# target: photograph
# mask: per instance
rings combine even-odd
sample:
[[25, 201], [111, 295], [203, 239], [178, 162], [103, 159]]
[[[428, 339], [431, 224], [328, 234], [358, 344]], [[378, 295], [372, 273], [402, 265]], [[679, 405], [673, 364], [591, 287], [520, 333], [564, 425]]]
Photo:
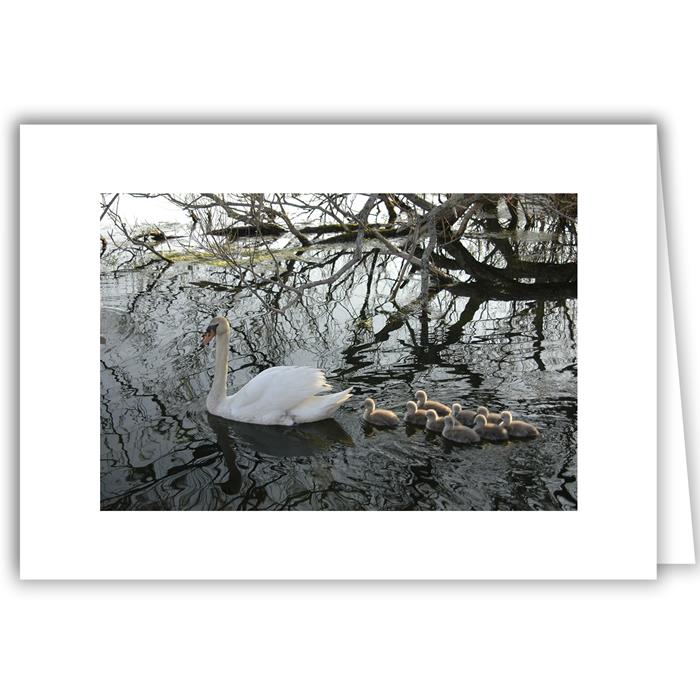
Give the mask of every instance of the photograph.
[[153, 511], [278, 510], [335, 511], [577, 511], [577, 193], [99, 193], [100, 273], [100, 509]]

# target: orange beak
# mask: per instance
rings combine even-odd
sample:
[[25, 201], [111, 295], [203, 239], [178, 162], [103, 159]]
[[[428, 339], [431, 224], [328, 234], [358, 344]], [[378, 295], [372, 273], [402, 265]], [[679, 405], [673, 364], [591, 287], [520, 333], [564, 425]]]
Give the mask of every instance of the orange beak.
[[202, 336], [201, 343], [201, 347], [203, 347], [213, 340], [216, 334], [216, 328], [210, 326], [205, 332]]

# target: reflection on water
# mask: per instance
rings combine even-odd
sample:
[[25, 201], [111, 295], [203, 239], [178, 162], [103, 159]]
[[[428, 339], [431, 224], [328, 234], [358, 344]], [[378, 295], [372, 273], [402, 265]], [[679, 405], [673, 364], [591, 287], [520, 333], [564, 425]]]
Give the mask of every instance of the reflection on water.
[[344, 429], [334, 420], [326, 420], [291, 427], [256, 425], [227, 420], [207, 413], [208, 423], [216, 435], [218, 443], [226, 458], [226, 450], [232, 449], [234, 445], [243, 442], [253, 450], [267, 455], [281, 457], [308, 456], [326, 450], [335, 443], [354, 447], [352, 439]]
[[[472, 288], [434, 292], [427, 307], [416, 303], [421, 281], [399, 273], [400, 261], [368, 248], [351, 279], [328, 294], [320, 288], [284, 314], [262, 313], [258, 298], [241, 288], [233, 272], [201, 264], [150, 265], [140, 270], [102, 275], [101, 413], [102, 427], [101, 501], [102, 509], [329, 509], [370, 509], [553, 510], [576, 509], [576, 300], [570, 295], [533, 294], [534, 299], [510, 300]], [[336, 420], [290, 428], [238, 424], [207, 415], [203, 404], [213, 376], [213, 350], [198, 348], [199, 335], [214, 314], [225, 311], [233, 321], [228, 390], [232, 392], [264, 368], [282, 363], [323, 367], [335, 391], [353, 385], [355, 396], [337, 412]], [[464, 407], [506, 408], [541, 427], [541, 439], [460, 447], [414, 426], [382, 431], [360, 423], [361, 402], [368, 395], [402, 415], [405, 403], [419, 387], [443, 402], [459, 401]], [[317, 263], [343, 264], [343, 251], [311, 248], [285, 265], [309, 276], [325, 274]], [[520, 241], [522, 260], [535, 259], [545, 234], [530, 233], [530, 239]], [[468, 244], [475, 250], [491, 243], [476, 236]]]

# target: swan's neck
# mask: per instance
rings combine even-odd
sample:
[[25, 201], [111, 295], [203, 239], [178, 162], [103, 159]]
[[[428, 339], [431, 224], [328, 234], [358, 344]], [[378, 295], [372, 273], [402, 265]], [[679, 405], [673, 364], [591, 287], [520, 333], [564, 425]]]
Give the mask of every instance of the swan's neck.
[[221, 338], [216, 338], [215, 373], [211, 389], [208, 396], [207, 403], [208, 408], [214, 406], [224, 400], [226, 396], [228, 363], [229, 337], [228, 333]]

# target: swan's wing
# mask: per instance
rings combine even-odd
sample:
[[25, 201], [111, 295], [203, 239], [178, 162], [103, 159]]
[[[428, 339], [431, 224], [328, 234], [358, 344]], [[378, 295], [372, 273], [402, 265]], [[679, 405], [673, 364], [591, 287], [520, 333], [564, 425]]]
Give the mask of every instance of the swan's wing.
[[318, 368], [290, 366], [268, 368], [252, 379], [229, 399], [232, 407], [243, 409], [248, 413], [253, 411], [262, 415], [272, 411], [284, 413], [308, 398], [331, 388], [327, 382], [323, 371]]

